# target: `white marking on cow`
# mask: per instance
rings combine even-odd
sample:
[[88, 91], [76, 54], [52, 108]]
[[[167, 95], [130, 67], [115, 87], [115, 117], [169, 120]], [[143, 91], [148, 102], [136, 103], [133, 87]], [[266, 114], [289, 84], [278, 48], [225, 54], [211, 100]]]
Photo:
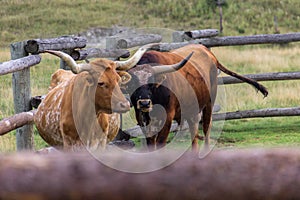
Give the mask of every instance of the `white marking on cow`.
[[147, 71], [134, 71], [133, 74], [138, 77], [141, 85], [143, 85], [147, 84], [149, 79], [152, 75], [152, 73]]

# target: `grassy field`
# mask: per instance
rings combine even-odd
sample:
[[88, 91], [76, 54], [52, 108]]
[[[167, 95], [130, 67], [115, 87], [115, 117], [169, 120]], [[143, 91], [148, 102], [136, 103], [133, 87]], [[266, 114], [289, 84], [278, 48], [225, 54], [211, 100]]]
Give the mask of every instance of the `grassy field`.
[[[219, 28], [219, 16], [218, 9], [210, 4], [211, 0], [191, 0], [187, 2], [180, 0], [165, 1], [157, 0], [117, 0], [113, 1], [107, 0], [71, 0], [67, 1], [63, 0], [44, 1], [36, 0], [1, 0], [0, 21], [0, 47], [7, 47], [10, 43], [28, 39], [56, 37], [62, 35], [75, 34], [84, 31], [92, 27], [110, 27], [113, 25], [119, 25], [133, 27], [150, 27], [169, 28], [179, 30], [213, 28]], [[224, 35], [244, 35], [273, 33], [275, 32], [273, 17], [277, 16], [278, 28], [281, 33], [300, 31], [300, 18], [299, 13], [300, 1], [296, 0], [226, 0], [227, 5], [223, 7], [223, 17]]]
[[[114, 25], [118, 25], [141, 28], [150, 27], [170, 28], [176, 30], [185, 30], [211, 28], [219, 28], [218, 9], [207, 5], [208, 0], [192, 0], [183, 4], [183, 1], [133, 0], [126, 1], [122, 0], [111, 1], [105, 0], [88, 1], [78, 0], [66, 1], [62, 0], [46, 1], [28, 0], [22, 1], [16, 0], [6, 1], [1, 1], [0, 36], [0, 62], [10, 60], [9, 43], [36, 38], [46, 38], [79, 33], [93, 27], [110, 27]], [[278, 20], [278, 28], [281, 33], [296, 32], [300, 30], [300, 17], [299, 13], [300, 1], [296, 0], [263, 0], [259, 1], [241, 0], [227, 0], [227, 5], [223, 7], [224, 27], [223, 35], [244, 35], [274, 33], [274, 15]], [[300, 117], [281, 117], [279, 118], [251, 119], [226, 121], [222, 134], [217, 145], [220, 148], [256, 146], [296, 146], [300, 144]], [[254, 73], [300, 71], [300, 43], [295, 43], [285, 46], [267, 45], [240, 47], [228, 47], [212, 48], [220, 62], [229, 68], [242, 74]], [[251, 109], [299, 106], [300, 102], [298, 91], [300, 91], [300, 81], [278, 81], [276, 82], [262, 82], [269, 89], [269, 96], [265, 99], [250, 86], [243, 84], [225, 86], [226, 96], [226, 106], [222, 108], [224, 112]], [[42, 62], [31, 69], [31, 80], [32, 96], [39, 95], [47, 93], [51, 74], [59, 67], [59, 60], [47, 55], [43, 55]], [[0, 76], [0, 119], [13, 115], [13, 102], [11, 82], [11, 75]], [[14, 131], [0, 138], [0, 151], [15, 151], [15, 140]], [[36, 149], [46, 145], [35, 132]]]

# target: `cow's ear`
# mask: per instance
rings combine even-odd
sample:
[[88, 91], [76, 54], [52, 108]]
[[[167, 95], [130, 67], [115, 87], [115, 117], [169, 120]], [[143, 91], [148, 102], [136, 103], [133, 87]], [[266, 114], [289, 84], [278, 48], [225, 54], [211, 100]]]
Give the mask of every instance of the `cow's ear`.
[[119, 71], [117, 72], [121, 78], [121, 84], [123, 84], [123, 85], [128, 83], [131, 79], [131, 75], [128, 73], [124, 71]]
[[157, 75], [156, 78], [156, 87], [158, 87], [163, 83], [166, 78], [167, 77], [163, 74], [159, 74], [161, 75]]

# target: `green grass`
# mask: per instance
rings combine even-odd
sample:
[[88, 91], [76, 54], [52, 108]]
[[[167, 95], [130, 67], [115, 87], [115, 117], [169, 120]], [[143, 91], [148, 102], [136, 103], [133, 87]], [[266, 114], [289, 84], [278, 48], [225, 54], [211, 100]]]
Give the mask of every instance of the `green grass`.
[[290, 146], [299, 147], [300, 145], [299, 129], [300, 117], [289, 117], [288, 119], [284, 117], [280, 117], [278, 118], [273, 118], [251, 119], [238, 120], [230, 121], [226, 121], [221, 136], [218, 140], [217, 146], [221, 148], [232, 147], [275, 147]]
[[[0, 137], [0, 153], [9, 152], [15, 152], [17, 148], [16, 147], [16, 131], [11, 131], [11, 132], [5, 135]], [[50, 146], [42, 139], [38, 133], [38, 132], [35, 127], [34, 130], [34, 149], [37, 150], [41, 149], [42, 148]]]
[[[249, 148], [253, 147], [264, 148], [287, 147], [300, 147], [300, 136], [299, 138], [300, 131], [300, 117], [278, 117], [276, 118], [257, 118], [251, 119], [233, 120], [229, 120], [225, 122], [223, 127], [220, 132], [211, 132], [215, 134], [211, 136], [211, 142], [216, 144], [215, 148], [221, 149], [242, 148]], [[178, 148], [183, 148], [190, 144], [190, 135], [187, 133], [186, 137], [181, 137], [180, 142], [176, 144]], [[140, 139], [134, 139], [138, 149], [141, 146]], [[169, 137], [168, 142], [172, 141], [174, 137], [174, 133], [170, 133]], [[203, 135], [202, 131], [200, 126], [199, 134], [202, 136]], [[203, 141], [198, 142], [202, 145]]]

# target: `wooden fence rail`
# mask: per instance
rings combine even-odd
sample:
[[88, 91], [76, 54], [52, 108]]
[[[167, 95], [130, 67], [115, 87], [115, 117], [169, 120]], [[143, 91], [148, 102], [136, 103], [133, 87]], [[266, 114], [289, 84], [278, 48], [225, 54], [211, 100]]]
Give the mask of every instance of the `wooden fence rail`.
[[172, 36], [173, 40], [173, 42], [183, 42], [184, 40], [188, 41], [196, 39], [211, 37], [217, 36], [219, 33], [220, 32], [216, 29], [203, 29], [205, 30], [201, 30], [183, 31], [177, 31], [173, 32]]
[[208, 29], [204, 30], [199, 30], [185, 31], [183, 37], [187, 40], [196, 39], [209, 37], [213, 37], [218, 35], [219, 33], [220, 32], [216, 29]]
[[26, 43], [24, 47], [26, 52], [29, 53], [36, 54], [44, 52], [46, 50], [65, 50], [79, 48], [83, 48], [85, 47], [87, 42], [86, 38], [82, 37], [68, 36], [63, 36], [58, 38], [44, 39], [38, 39], [30, 40], [26, 41]]
[[29, 67], [33, 66], [41, 62], [41, 56], [39, 55], [29, 55], [31, 56], [24, 57], [19, 59], [13, 60], [6, 62], [2, 62], [4, 63], [0, 64], [0, 75], [3, 75], [11, 73], [22, 70]]
[[148, 34], [146, 35], [136, 35], [135, 37], [125, 38], [114, 37], [110, 37], [106, 39], [106, 48], [111, 49], [125, 49], [140, 46], [151, 43], [157, 43], [161, 41], [162, 40], [162, 36], [157, 34]]
[[[197, 155], [187, 152], [171, 165], [160, 170], [149, 173], [134, 174], [122, 172], [108, 167], [87, 153], [76, 154], [60, 153], [44, 156], [35, 154], [21, 153], [13, 155], [0, 155], [0, 178], [1, 186], [0, 199], [20, 199], [24, 200], [39, 199], [142, 199], [172, 199], [176, 200], [189, 199], [289, 199], [300, 199], [300, 178], [299, 174], [300, 162], [300, 149], [289, 149], [276, 149], [270, 150], [254, 149], [234, 151], [226, 150], [213, 152], [203, 159], [199, 159]], [[115, 154], [107, 152], [101, 156], [118, 165], [137, 167], [151, 165], [155, 162], [164, 164], [164, 157], [157, 159], [138, 159], [130, 154]]]
[[77, 51], [75, 52], [78, 52], [78, 57], [74, 59], [77, 60], [83, 60], [93, 58], [127, 58], [130, 56], [130, 52], [128, 50], [122, 49], [106, 49], [92, 48], [88, 48], [90, 49], [85, 49]]
[[272, 108], [253, 110], [248, 110], [231, 112], [223, 113], [217, 113], [213, 114], [213, 119], [214, 121], [223, 120], [244, 119], [245, 118], [257, 118], [274, 117], [293, 116], [300, 116], [300, 107], [292, 107], [288, 108]]
[[188, 41], [196, 39], [211, 37], [217, 36], [219, 33], [220, 32], [216, 29], [205, 29], [203, 30], [182, 31], [176, 31], [172, 33], [172, 36], [173, 42], [184, 42], [185, 40]]
[[[257, 81], [269, 81], [288, 80], [299, 80], [300, 78], [300, 72], [278, 72], [276, 73], [269, 73], [257, 74], [253, 74], [243, 75], [246, 77], [253, 79]], [[219, 77], [218, 79], [218, 83], [219, 85], [228, 84], [232, 84], [243, 83], [242, 81], [234, 77], [229, 76], [225, 76], [223, 77]]]
[[11, 131], [26, 125], [33, 123], [34, 113], [35, 115], [36, 110], [32, 110], [27, 112], [22, 112], [10, 117], [2, 119], [0, 122], [0, 135], [2, 135], [6, 134]]
[[287, 43], [300, 41], [300, 33], [288, 33], [286, 34], [264, 34], [260, 35], [244, 36], [231, 36], [221, 37], [205, 38], [197, 40], [196, 41], [208, 47], [230, 46], [244, 45], [263, 44], [283, 44]]
[[216, 37], [197, 39], [188, 41], [169, 43], [162, 43], [156, 47], [157, 52], [158, 51], [168, 51], [185, 46], [189, 44], [202, 44], [207, 47], [233, 46], [242, 45], [264, 44], [280, 44], [285, 43], [296, 42], [300, 41], [300, 32], [296, 32], [298, 33], [276, 34], [269, 34], [246, 36], [234, 36]]

